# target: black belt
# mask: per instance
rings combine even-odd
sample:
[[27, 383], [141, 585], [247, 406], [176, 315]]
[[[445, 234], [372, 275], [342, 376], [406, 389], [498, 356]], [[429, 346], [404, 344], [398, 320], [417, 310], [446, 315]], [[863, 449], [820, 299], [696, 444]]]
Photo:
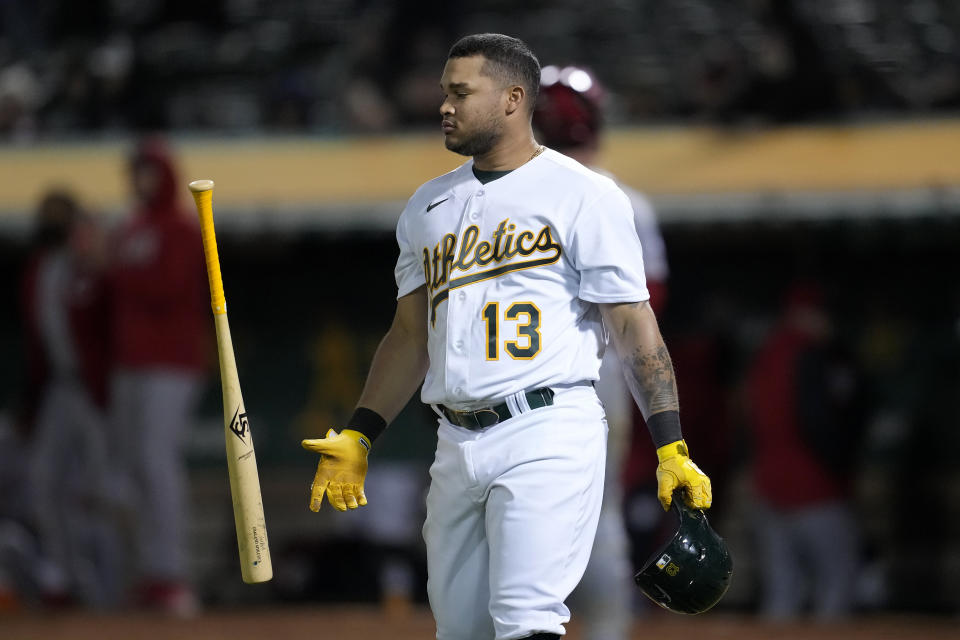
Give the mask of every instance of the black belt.
[[[506, 402], [495, 406], [471, 411], [458, 411], [442, 405], [436, 405], [451, 424], [474, 430], [481, 429], [495, 425], [514, 416]], [[548, 387], [544, 387], [525, 392], [525, 398], [531, 410], [553, 405], [554, 391]]]

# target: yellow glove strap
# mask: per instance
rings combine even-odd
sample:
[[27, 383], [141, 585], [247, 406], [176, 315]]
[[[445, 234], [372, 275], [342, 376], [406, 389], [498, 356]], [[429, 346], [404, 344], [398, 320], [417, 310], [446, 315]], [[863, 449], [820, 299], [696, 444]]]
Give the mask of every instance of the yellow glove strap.
[[689, 452], [686, 444], [684, 440], [679, 440], [658, 448], [656, 452], [657, 453], [658, 461], [662, 463], [664, 461], [675, 456], [689, 457]]
[[349, 429], [344, 429], [339, 433], [342, 435], [347, 436], [356, 441], [365, 449], [368, 455], [372, 445], [368, 438], [363, 434], [357, 431]]

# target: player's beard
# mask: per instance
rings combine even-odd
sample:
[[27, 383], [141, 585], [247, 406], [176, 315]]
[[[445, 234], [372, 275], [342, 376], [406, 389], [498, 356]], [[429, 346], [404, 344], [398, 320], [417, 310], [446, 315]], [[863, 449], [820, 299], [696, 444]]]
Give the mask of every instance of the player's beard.
[[445, 140], [446, 149], [465, 156], [473, 156], [484, 155], [491, 151], [499, 142], [503, 136], [503, 124], [492, 119], [487, 122], [486, 126], [469, 137], [455, 142], [448, 136]]

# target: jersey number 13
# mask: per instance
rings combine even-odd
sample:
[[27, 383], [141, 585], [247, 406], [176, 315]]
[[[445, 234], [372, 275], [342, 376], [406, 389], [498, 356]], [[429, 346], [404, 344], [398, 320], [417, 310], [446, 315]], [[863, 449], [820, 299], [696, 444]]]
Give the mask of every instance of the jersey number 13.
[[[534, 358], [540, 350], [541, 346], [540, 322], [541, 316], [539, 308], [531, 302], [514, 302], [505, 309], [503, 316], [504, 321], [516, 321], [516, 340], [504, 340], [504, 348], [512, 359], [527, 360]], [[483, 308], [482, 314], [486, 327], [487, 341], [486, 360], [499, 360], [500, 338], [500, 302], [489, 302]]]

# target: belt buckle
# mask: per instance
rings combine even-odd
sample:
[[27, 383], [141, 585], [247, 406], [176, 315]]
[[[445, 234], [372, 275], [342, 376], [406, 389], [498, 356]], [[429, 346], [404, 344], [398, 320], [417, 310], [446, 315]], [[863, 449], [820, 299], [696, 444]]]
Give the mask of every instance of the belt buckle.
[[472, 411], [460, 411], [446, 407], [446, 409], [457, 419], [452, 421], [462, 427], [473, 430], [482, 429], [497, 424], [501, 419], [498, 413], [491, 408], [485, 408]]
[[[498, 424], [501, 419], [498, 413], [492, 408], [483, 408], [473, 412], [475, 418], [480, 428], [484, 428]], [[486, 416], [486, 420], [481, 418]]]

